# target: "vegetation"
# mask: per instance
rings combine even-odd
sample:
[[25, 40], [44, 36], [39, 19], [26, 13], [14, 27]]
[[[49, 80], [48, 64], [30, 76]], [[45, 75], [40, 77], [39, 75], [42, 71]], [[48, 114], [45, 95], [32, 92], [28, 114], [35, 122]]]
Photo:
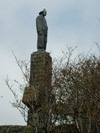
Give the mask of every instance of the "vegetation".
[[[68, 48], [67, 52], [63, 52], [63, 56], [62, 57], [58, 59], [54, 59], [53, 63], [52, 80], [52, 87], [51, 96], [50, 100], [52, 100], [51, 105], [50, 103], [48, 107], [48, 103], [44, 105], [42, 109], [43, 113], [46, 116], [52, 120], [40, 128], [41, 123], [35, 123], [38, 125], [32, 125], [32, 123], [28, 123], [32, 126], [36, 126], [36, 132], [40, 132], [40, 130], [45, 130], [45, 132], [53, 131], [58, 124], [60, 127], [60, 131], [64, 129], [62, 128], [65, 127], [70, 124], [71, 125], [75, 125], [75, 126], [79, 132], [84, 133], [95, 133], [95, 132], [99, 133], [100, 131], [100, 79], [100, 57], [95, 56], [94, 54], [89, 55], [80, 54], [75, 58], [73, 58], [73, 55], [74, 49], [69, 47]], [[28, 109], [22, 102], [22, 98], [18, 100], [18, 95], [13, 88], [13, 87], [7, 78], [6, 83], [7, 85], [13, 94], [15, 98], [15, 103], [11, 103], [21, 112], [26, 122], [27, 120], [27, 113]], [[28, 64], [23, 61], [18, 60], [15, 55], [15, 57], [16, 61], [23, 75], [25, 83], [24, 85], [20, 84], [15, 80], [16, 81], [13, 81], [19, 85], [19, 89], [22, 90], [23, 95], [24, 87], [29, 84], [29, 69]], [[48, 109], [50, 113], [45, 114], [47, 113], [44, 112]], [[43, 118], [43, 116], [40, 117]], [[49, 115], [50, 117], [47, 116]]]

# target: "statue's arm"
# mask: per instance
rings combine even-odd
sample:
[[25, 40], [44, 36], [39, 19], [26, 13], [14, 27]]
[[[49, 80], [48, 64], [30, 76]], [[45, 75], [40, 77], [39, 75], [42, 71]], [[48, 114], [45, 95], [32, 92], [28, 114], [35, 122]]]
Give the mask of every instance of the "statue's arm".
[[43, 30], [43, 28], [41, 20], [38, 16], [36, 19], [36, 24], [37, 32], [38, 34], [42, 34]]

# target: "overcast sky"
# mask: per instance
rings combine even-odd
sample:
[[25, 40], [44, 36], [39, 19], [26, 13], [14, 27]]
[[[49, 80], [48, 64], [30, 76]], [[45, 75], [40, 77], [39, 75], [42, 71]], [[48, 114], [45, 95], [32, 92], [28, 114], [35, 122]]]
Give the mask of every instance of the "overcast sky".
[[73, 47], [78, 46], [77, 50], [76, 48], [76, 53], [83, 52], [87, 52], [92, 48], [91, 52], [98, 54], [98, 50], [94, 42], [95, 41], [99, 43], [100, 43], [100, 22], [96, 19], [100, 17], [100, 0], [0, 0], [0, 63], [0, 118], [0, 125], [4, 125], [4, 124], [8, 125], [12, 124], [13, 125], [17, 124], [18, 125], [26, 124], [18, 111], [14, 108], [12, 106], [9, 101], [13, 101], [13, 96], [9, 89], [6, 86], [4, 81], [5, 81], [7, 75], [9, 75], [10, 79], [20, 79], [21, 81], [20, 72], [16, 64], [13, 56], [11, 51], [13, 50], [15, 52], [16, 56], [20, 58], [21, 59], [30, 59], [30, 54], [35, 51], [36, 51], [37, 38], [35, 22], [38, 14], [44, 7], [47, 9], [47, 15], [46, 17], [49, 29], [48, 33], [48, 37], [47, 52], [50, 52], [52, 57], [56, 57], [60, 56], [61, 52], [61, 48], [62, 49], [66, 51], [66, 46], [68, 45]]

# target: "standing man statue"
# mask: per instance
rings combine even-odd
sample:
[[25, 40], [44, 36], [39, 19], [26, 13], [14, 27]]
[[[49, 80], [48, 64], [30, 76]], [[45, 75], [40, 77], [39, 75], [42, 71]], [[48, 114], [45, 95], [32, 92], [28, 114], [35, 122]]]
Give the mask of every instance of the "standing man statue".
[[45, 17], [47, 14], [47, 12], [44, 8], [44, 10], [40, 12], [38, 17], [36, 19], [36, 25], [38, 38], [37, 43], [37, 47], [38, 51], [45, 51], [46, 50], [47, 38], [48, 28], [47, 23]]

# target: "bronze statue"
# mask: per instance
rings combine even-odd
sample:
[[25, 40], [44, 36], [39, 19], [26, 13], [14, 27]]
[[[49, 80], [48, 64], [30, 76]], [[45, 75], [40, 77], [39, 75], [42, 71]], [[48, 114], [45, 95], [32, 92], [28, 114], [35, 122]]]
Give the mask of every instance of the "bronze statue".
[[45, 51], [46, 50], [47, 38], [48, 27], [47, 24], [45, 17], [47, 14], [47, 12], [44, 8], [44, 10], [40, 12], [38, 17], [36, 19], [36, 25], [38, 37], [37, 43], [37, 47], [38, 51]]

